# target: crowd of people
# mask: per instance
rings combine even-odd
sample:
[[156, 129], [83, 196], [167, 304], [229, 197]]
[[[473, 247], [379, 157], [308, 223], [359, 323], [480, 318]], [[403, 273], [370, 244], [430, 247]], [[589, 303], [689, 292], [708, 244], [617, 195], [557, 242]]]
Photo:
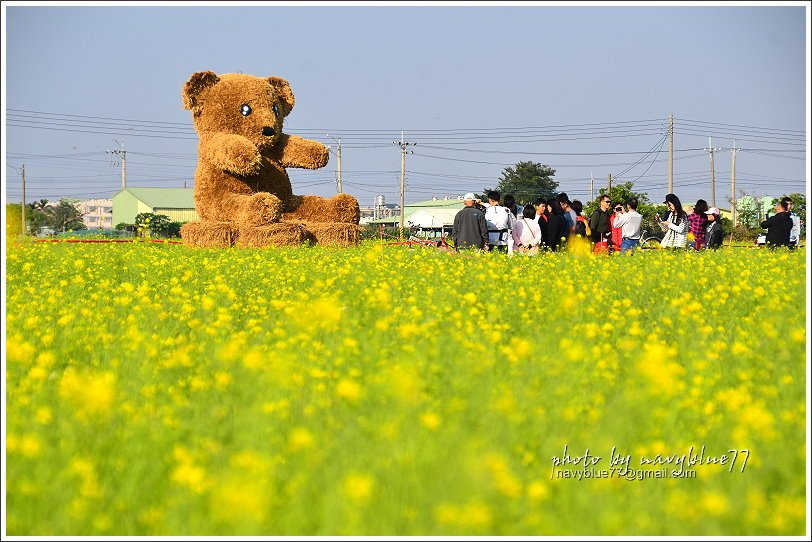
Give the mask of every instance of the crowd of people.
[[[487, 195], [488, 203], [483, 203], [471, 192], [464, 196], [464, 207], [455, 217], [452, 232], [453, 243], [457, 249], [470, 248], [490, 251], [515, 252], [533, 255], [541, 251], [560, 252], [576, 237], [588, 239], [596, 253], [627, 253], [635, 250], [641, 242], [643, 217], [637, 210], [639, 203], [634, 196], [623, 202], [613, 202], [609, 196], [603, 195], [599, 198], [598, 207], [589, 217], [583, 216], [583, 203], [577, 200], [571, 201], [565, 192], [549, 199], [539, 198], [526, 205], [518, 205], [512, 195], [505, 195], [500, 206], [501, 193], [491, 190]], [[656, 215], [656, 220], [663, 234], [660, 245], [665, 248], [702, 250], [722, 247], [723, 233], [720, 210], [699, 198], [690, 214], [684, 210], [679, 198], [674, 194], [667, 194], [664, 203], [667, 209], [664, 216]], [[792, 199], [785, 196], [776, 204], [775, 213], [760, 224], [767, 231], [767, 244], [772, 247], [797, 244], [800, 229], [798, 217], [792, 211]]]

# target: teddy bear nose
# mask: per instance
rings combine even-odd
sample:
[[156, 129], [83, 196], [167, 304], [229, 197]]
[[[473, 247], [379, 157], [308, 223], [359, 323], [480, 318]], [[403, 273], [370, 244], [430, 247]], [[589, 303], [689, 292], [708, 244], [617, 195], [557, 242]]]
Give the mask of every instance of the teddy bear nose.
[[265, 126], [267, 127], [263, 127], [262, 131], [262, 135], [265, 136], [270, 136], [268, 137], [275, 135], [275, 131], [273, 127]]

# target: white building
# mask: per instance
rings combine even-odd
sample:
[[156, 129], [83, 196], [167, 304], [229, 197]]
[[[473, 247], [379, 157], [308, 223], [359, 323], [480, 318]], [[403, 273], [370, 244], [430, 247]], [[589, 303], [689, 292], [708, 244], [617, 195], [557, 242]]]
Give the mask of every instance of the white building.
[[113, 203], [111, 199], [94, 199], [81, 202], [76, 206], [82, 213], [85, 226], [91, 230], [99, 229], [112, 230], [113, 226], [113, 217], [112, 213]]

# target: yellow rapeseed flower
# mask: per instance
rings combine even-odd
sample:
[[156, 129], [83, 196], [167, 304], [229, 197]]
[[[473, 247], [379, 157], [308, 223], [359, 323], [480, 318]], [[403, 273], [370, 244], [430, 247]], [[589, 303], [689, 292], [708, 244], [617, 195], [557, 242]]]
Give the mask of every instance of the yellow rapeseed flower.
[[39, 438], [33, 434], [27, 434], [22, 437], [19, 442], [19, 452], [26, 457], [36, 457], [40, 455], [42, 451], [42, 444]]
[[428, 429], [432, 431], [438, 429], [441, 424], [441, 420], [439, 416], [432, 412], [425, 412], [420, 417], [421, 424]]
[[198, 493], [204, 492], [207, 486], [206, 473], [205, 469], [192, 463], [182, 462], [171, 472], [171, 480]]
[[370, 497], [374, 487], [374, 478], [367, 474], [352, 473], [343, 478], [342, 487], [344, 495], [353, 501], [360, 502], [365, 501]]
[[112, 372], [96, 373], [89, 372], [79, 373], [69, 368], [63, 375], [59, 385], [59, 396], [71, 403], [80, 419], [100, 416], [107, 413], [115, 400], [116, 378]]
[[214, 484], [210, 499], [210, 512], [215, 519], [221, 522], [239, 524], [245, 521], [260, 523], [265, 519], [269, 509], [268, 485], [261, 483], [256, 480], [247, 478], [245, 479], [226, 479]]
[[709, 492], [702, 496], [700, 500], [700, 509], [712, 515], [718, 516], [727, 513], [729, 509], [729, 503], [727, 498], [724, 494], [717, 492]]
[[243, 356], [242, 361], [244, 366], [250, 369], [257, 369], [262, 368], [265, 362], [264, 358], [262, 354], [258, 349], [252, 348], [247, 351]]
[[337, 395], [341, 398], [353, 402], [357, 401], [362, 396], [362, 388], [357, 382], [343, 378], [338, 384], [336, 390]]
[[314, 443], [314, 438], [311, 432], [302, 427], [297, 427], [292, 430], [288, 440], [288, 446], [290, 450], [295, 452], [310, 448]]

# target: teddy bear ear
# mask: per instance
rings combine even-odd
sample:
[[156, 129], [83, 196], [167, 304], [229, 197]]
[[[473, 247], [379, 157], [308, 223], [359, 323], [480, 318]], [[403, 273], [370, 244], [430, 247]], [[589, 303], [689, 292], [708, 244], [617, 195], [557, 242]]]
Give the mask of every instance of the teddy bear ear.
[[193, 74], [186, 83], [183, 89], [182, 96], [185, 109], [191, 109], [197, 105], [199, 94], [205, 89], [217, 83], [220, 79], [214, 72], [208, 71], [201, 71]]
[[284, 79], [277, 77], [268, 77], [267, 80], [282, 102], [283, 108], [283, 116], [287, 116], [293, 108], [295, 101], [293, 93], [288, 82]]

